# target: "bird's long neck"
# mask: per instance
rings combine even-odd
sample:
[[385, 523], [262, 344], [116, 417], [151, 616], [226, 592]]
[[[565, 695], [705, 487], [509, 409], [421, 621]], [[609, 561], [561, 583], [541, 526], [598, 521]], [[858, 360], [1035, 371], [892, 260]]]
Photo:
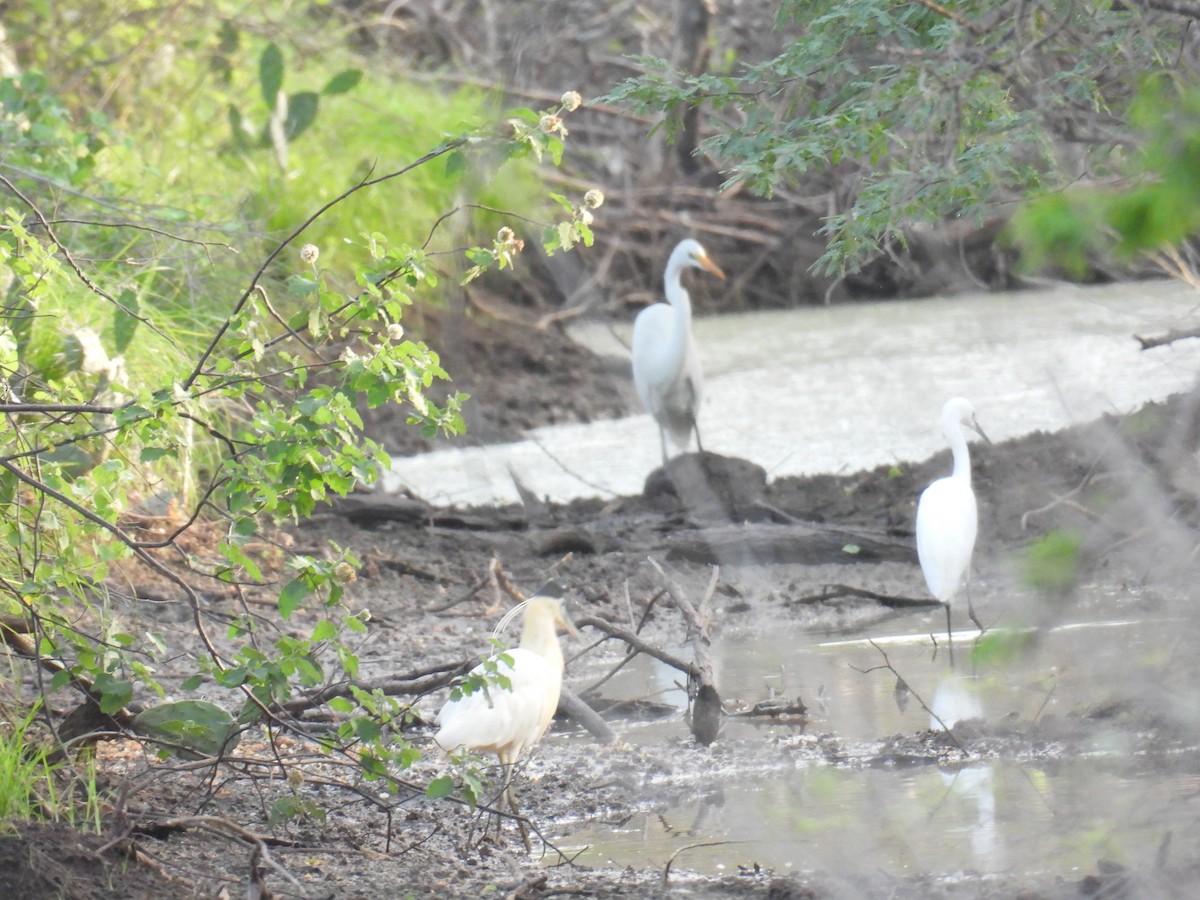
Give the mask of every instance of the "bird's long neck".
[[967, 440], [961, 426], [957, 423], [948, 423], [945, 429], [945, 434], [953, 455], [953, 468], [952, 477], [959, 479], [970, 487], [971, 481], [971, 466]]
[[538, 654], [553, 663], [561, 670], [563, 663], [563, 656], [557, 633], [553, 612], [539, 608], [527, 609], [522, 630], [520, 646]]
[[668, 301], [675, 312], [669, 346], [672, 353], [683, 355], [690, 332], [692, 313], [690, 297], [681, 280], [683, 266], [677, 264], [672, 261], [665, 274], [665, 290]]

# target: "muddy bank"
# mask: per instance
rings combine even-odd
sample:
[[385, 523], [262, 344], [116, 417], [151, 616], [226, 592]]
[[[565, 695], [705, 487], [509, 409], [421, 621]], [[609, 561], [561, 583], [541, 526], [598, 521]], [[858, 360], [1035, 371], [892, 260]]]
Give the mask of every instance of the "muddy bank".
[[[1194, 724], [1152, 698], [1124, 698], [1032, 718], [1021, 714], [965, 722], [950, 733], [937, 729], [853, 739], [791, 715], [747, 731], [729, 724], [716, 744], [697, 746], [673, 706], [658, 710], [669, 731], [662, 738], [632, 740], [651, 706], [616, 715], [610, 725], [629, 740], [604, 747], [567, 720], [559, 723], [517, 784], [520, 801], [535, 831], [535, 854], [524, 853], [516, 827], [421, 795], [423, 785], [445, 769], [432, 758], [399, 775], [412, 787], [366, 782], [345, 761], [320, 756], [304, 738], [336, 723], [327, 706], [312, 704], [272, 746], [247, 736], [233, 764], [219, 771], [154, 760], [149, 751], [127, 743], [101, 744], [109, 785], [125, 798], [108, 826], [137, 864], [113, 869], [111, 853], [85, 855], [101, 880], [125, 897], [238, 895], [249, 889], [296, 897], [553, 896], [707, 897], [982, 896], [1076, 897], [1114, 891], [1161, 897], [1198, 882], [1197, 859], [1185, 842], [1135, 866], [1095, 853], [1069, 873], [1025, 870], [1018, 862], [1006, 873], [927, 871], [886, 875], [869, 859], [831, 869], [802, 856], [791, 873], [759, 864], [753, 845], [738, 854], [739, 871], [702, 877], [689, 867], [689, 853], [636, 867], [569, 864], [572, 835], [700, 802], [719, 805], [723, 783], [822, 766], [847, 774], [920, 766], [953, 773], [974, 759], [1068, 765], [1119, 734], [1130, 759], [1166, 761], [1185, 770], [1200, 763]], [[914, 467], [764, 484], [744, 467], [717, 457], [685, 457], [674, 465], [675, 492], [665, 482], [643, 497], [497, 509], [441, 510], [404, 498], [358, 497], [290, 531], [298, 549], [320, 555], [329, 541], [361, 548], [364, 566], [350, 593], [353, 605], [371, 610], [371, 630], [358, 648], [364, 682], [382, 684], [436, 669], [446, 672], [487, 650], [486, 635], [510, 599], [496, 573], [524, 592], [556, 578], [577, 614], [623, 623], [642, 619], [641, 638], [658, 646], [679, 642], [686, 628], [646, 558], [654, 558], [694, 601], [703, 594], [715, 564], [721, 572], [713, 603], [714, 632], [754, 636], [782, 626], [852, 636], [887, 618], [933, 632], [942, 625], [941, 610], [928, 607], [912, 547], [913, 506], [921, 486], [950, 467], [944, 454]], [[989, 447], [974, 452], [982, 528], [976, 558], [977, 605], [998, 620], [1014, 595], [1033, 541], [1053, 528], [1081, 535], [1075, 576], [1045, 595], [1022, 588], [1026, 598], [1044, 597], [1043, 628], [1101, 602], [1110, 615], [1131, 617], [1177, 605], [1195, 580], [1189, 549], [1197, 542], [1195, 400], [1181, 397], [1131, 416]], [[623, 658], [623, 645], [609, 640], [570, 660], [566, 683], [581, 691]], [[186, 652], [190, 638], [186, 617], [171, 603], [150, 603], [128, 611]], [[446, 689], [426, 686], [427, 694], [396, 693], [426, 717], [435, 711]], [[292, 797], [310, 804], [299, 818], [275, 822], [276, 803]], [[8, 858], [21, 873], [22, 846], [47, 837], [9, 837]], [[260, 846], [197, 815], [235, 822], [264, 841]], [[214, 614], [235, 614], [239, 598], [212, 596]], [[723, 698], [731, 712], [764, 697], [733, 692]], [[816, 684], [800, 684], [796, 700], [819, 707]], [[419, 719], [407, 736], [428, 752], [429, 732]], [[705, 484], [716, 504], [686, 503]], [[155, 890], [141, 884], [148, 867], [161, 881]], [[1107, 593], [1076, 590], [1083, 583], [1109, 586]], [[63, 896], [93, 896], [64, 882]], [[603, 685], [589, 699], [604, 706]], [[179, 679], [191, 669], [178, 657]]]

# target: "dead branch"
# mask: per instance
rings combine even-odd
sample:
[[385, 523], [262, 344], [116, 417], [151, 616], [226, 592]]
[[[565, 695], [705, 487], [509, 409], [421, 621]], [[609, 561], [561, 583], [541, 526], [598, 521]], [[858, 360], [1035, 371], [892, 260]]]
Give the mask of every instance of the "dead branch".
[[1168, 345], [1181, 340], [1200, 337], [1200, 326], [1184, 329], [1172, 329], [1163, 335], [1148, 337], [1133, 335], [1134, 339], [1138, 341], [1142, 351]]
[[897, 680], [897, 689], [905, 692], [915, 698], [924, 711], [934, 719], [958, 749], [966, 755], [970, 755], [957, 738], [951, 728], [942, 720], [940, 716], [929, 707], [918, 693], [914, 691], [900, 673], [895, 669], [885, 651], [870, 638], [869, 643], [882, 657], [885, 665], [863, 669], [851, 666], [857, 671], [865, 674], [881, 669], [885, 669], [894, 675]]
[[853, 597], [871, 600], [891, 609], [925, 608], [942, 606], [939, 602], [930, 598], [911, 598], [882, 594], [866, 589], [839, 583], [824, 585], [819, 593], [794, 598], [784, 601], [790, 605], [823, 602], [844, 597]]
[[702, 745], [710, 744], [717, 738], [722, 710], [720, 695], [716, 688], [710, 651], [711, 642], [708, 610], [719, 576], [719, 567], [713, 566], [710, 581], [698, 608], [693, 606], [679, 586], [670, 579], [657, 561], [650, 559], [651, 564], [664, 580], [669, 594], [685, 617], [688, 627], [687, 637], [691, 641], [695, 662], [688, 679], [688, 694], [692, 705], [691, 726], [693, 737]]

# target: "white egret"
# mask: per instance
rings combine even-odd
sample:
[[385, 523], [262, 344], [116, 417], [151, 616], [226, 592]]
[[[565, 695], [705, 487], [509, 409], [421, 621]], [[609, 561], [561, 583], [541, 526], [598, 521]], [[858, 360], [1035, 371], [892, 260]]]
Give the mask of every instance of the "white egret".
[[[951, 475], [937, 479], [926, 488], [920, 497], [916, 518], [916, 537], [919, 560], [929, 591], [946, 608], [947, 634], [953, 661], [951, 630], [951, 603], [959, 591], [969, 580], [969, 572], [977, 531], [977, 505], [971, 482], [971, 466], [964, 425], [975, 431], [987, 442], [987, 438], [977, 423], [973, 406], [965, 398], [955, 397], [947, 401], [941, 410], [939, 423], [953, 453], [953, 470]], [[985, 630], [974, 613], [968, 590], [967, 599], [969, 616], [981, 632]]]
[[663, 464], [667, 462], [667, 433], [680, 448], [686, 448], [692, 432], [696, 434], [697, 448], [703, 452], [696, 420], [702, 389], [702, 373], [691, 329], [692, 315], [690, 297], [680, 281], [683, 270], [690, 267], [701, 268], [724, 280], [725, 274], [709, 257], [703, 247], [694, 239], [685, 239], [677, 245], [670, 256], [665, 271], [665, 290], [668, 303], [655, 303], [642, 310], [636, 318], [632, 338], [632, 366], [634, 383], [642, 403], [658, 423], [662, 445]]
[[505, 677], [509, 683], [507, 687], [495, 684], [448, 701], [438, 713], [436, 721], [440, 728], [435, 737], [437, 743], [447, 754], [463, 747], [472, 752], [490, 752], [498, 755], [503, 771], [502, 795], [515, 815], [517, 810], [510, 791], [513, 768], [522, 752], [534, 746], [545, 732], [558, 706], [564, 662], [557, 634], [558, 625], [578, 635], [565, 612], [560, 599], [543, 596], [535, 596], [514, 607], [497, 626], [495, 634], [500, 634], [514, 616], [524, 610], [520, 646], [495, 655], [472, 670], [471, 675], [484, 676], [490, 671]]

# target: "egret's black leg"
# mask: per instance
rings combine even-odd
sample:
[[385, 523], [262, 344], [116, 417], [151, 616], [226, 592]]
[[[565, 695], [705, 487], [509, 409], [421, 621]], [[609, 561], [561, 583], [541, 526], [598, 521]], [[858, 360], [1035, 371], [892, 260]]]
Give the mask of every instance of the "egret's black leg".
[[951, 615], [950, 602], [945, 603], [947, 627], [947, 637], [949, 652], [951, 667], [954, 668], [954, 656], [951, 626]]

